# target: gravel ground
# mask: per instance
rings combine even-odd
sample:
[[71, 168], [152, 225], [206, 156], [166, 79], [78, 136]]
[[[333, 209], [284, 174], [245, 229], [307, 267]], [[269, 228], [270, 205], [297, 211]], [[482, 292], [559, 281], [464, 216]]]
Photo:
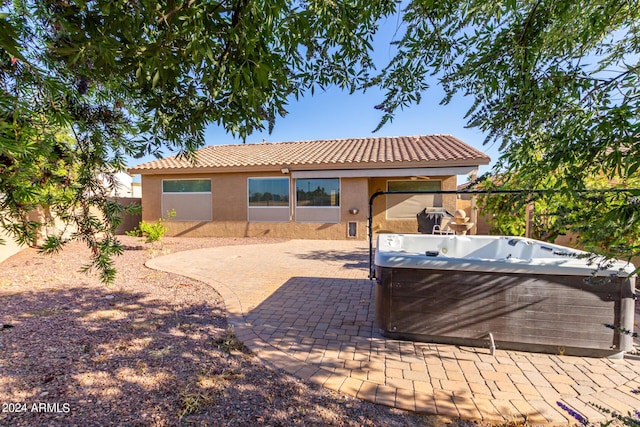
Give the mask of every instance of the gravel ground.
[[172, 426], [176, 425], [247, 426], [331, 425], [366, 426], [427, 426], [472, 424], [410, 413], [365, 402], [305, 383], [283, 372], [270, 370], [237, 341], [227, 327], [225, 307], [220, 295], [212, 287], [190, 279], [147, 269], [143, 263], [153, 256], [196, 248], [270, 242], [274, 239], [205, 239], [165, 238], [162, 244], [146, 244], [137, 238], [121, 236], [126, 252], [117, 259], [118, 277], [114, 285], [106, 286], [97, 281], [96, 275], [78, 272], [89, 258], [89, 251], [80, 243], [71, 244], [56, 256], [44, 256], [29, 248], [0, 263], [0, 325], [0, 371], [0, 426]]

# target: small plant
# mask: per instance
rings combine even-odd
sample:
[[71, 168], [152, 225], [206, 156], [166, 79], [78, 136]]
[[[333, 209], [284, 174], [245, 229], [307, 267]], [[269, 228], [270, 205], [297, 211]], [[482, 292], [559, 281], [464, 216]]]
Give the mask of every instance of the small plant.
[[566, 412], [580, 423], [580, 424], [584, 426], [588, 426], [590, 424], [589, 423], [588, 419], [583, 416], [579, 413], [567, 405], [563, 403], [558, 401], [559, 402], [556, 402], [559, 407]]
[[197, 390], [193, 391], [186, 390], [181, 393], [181, 406], [180, 410], [178, 414], [180, 421], [185, 416], [198, 412], [202, 407], [204, 405], [208, 404], [212, 401], [212, 397], [207, 392]]
[[[632, 412], [629, 412], [625, 415], [615, 412], [603, 407], [598, 405], [592, 404], [594, 407], [611, 418], [609, 421], [600, 423], [600, 426], [603, 427], [609, 426], [614, 420], [621, 424], [625, 426], [634, 427], [640, 426], [640, 410], [636, 410]], [[634, 394], [637, 394], [638, 389], [636, 389]]]
[[[636, 427], [640, 426], [640, 410], [636, 410], [632, 412], [628, 412], [626, 416], [596, 404], [591, 403], [592, 406], [609, 417], [609, 420], [599, 422], [597, 425], [593, 423], [576, 411], [567, 405], [561, 402], [557, 402], [557, 405], [575, 419], [582, 425], [586, 427], [607, 427], [615, 422], [618, 425], [632, 427]], [[634, 394], [640, 394], [640, 387], [638, 387], [631, 392]]]
[[639, 333], [622, 327], [611, 324], [606, 324], [605, 322], [604, 326], [610, 329], [614, 330], [619, 333], [630, 336], [633, 338], [637, 338]]
[[213, 343], [220, 349], [224, 351], [229, 354], [235, 352], [248, 353], [249, 351], [245, 345], [237, 339], [233, 331], [232, 327], [228, 327], [226, 331], [225, 335], [220, 338], [213, 340]]
[[168, 221], [176, 216], [176, 211], [173, 209], [167, 212], [167, 217], [158, 219], [155, 223], [151, 223], [144, 221], [139, 222], [139, 227], [133, 230], [125, 233], [126, 235], [134, 237], [144, 237], [146, 243], [159, 242], [167, 231], [167, 227], [164, 226], [164, 222]]
[[224, 395], [225, 389], [229, 386], [231, 381], [244, 378], [244, 374], [231, 370], [226, 370], [222, 372], [218, 372], [216, 368], [205, 368], [200, 371], [195, 382], [190, 382], [180, 394], [180, 409], [178, 413], [179, 419], [182, 420], [185, 416], [199, 412], [207, 405], [211, 404], [218, 398]]
[[167, 229], [162, 223], [162, 219], [160, 219], [154, 224], [143, 221], [139, 224], [142, 236], [146, 238], [146, 243], [158, 241], [163, 237], [167, 230]]

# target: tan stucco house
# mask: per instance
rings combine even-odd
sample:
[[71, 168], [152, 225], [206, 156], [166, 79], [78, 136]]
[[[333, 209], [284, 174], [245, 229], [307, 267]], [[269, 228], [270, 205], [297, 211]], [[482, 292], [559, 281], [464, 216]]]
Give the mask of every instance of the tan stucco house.
[[[420, 136], [359, 138], [289, 142], [208, 146], [197, 151], [197, 164], [176, 156], [139, 165], [127, 170], [131, 174], [140, 174], [142, 178], [142, 203], [143, 221], [155, 221], [173, 209], [177, 215], [167, 223], [169, 236], [263, 236], [289, 238], [343, 239], [349, 238], [366, 239], [369, 197], [377, 191], [456, 190], [458, 175], [474, 175], [479, 165], [487, 165], [490, 160], [488, 156], [450, 135]], [[373, 207], [373, 232], [416, 232], [416, 214], [425, 207], [441, 206], [452, 212], [457, 208], [455, 195], [422, 195], [389, 195], [377, 198]]]

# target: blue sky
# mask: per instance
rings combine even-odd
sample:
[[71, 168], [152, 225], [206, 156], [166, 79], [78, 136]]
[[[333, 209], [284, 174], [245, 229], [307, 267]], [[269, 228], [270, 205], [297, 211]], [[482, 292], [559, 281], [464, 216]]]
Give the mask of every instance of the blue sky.
[[[382, 116], [381, 112], [372, 108], [383, 99], [382, 92], [355, 93], [350, 95], [335, 88], [309, 96], [290, 104], [288, 116], [277, 121], [271, 135], [266, 131], [253, 134], [247, 138], [247, 143], [256, 143], [265, 140], [271, 142], [377, 136], [396, 136], [434, 134], [451, 134], [472, 146], [488, 154], [494, 163], [499, 154], [496, 146], [483, 146], [485, 135], [478, 130], [465, 128], [464, 116], [470, 105], [469, 99], [456, 98], [448, 105], [438, 105], [443, 93], [439, 89], [432, 87], [420, 104], [398, 112], [394, 120], [375, 133], [373, 132]], [[221, 128], [212, 125], [206, 132], [206, 145], [242, 143], [242, 140], [235, 140]], [[490, 168], [486, 166], [480, 168], [481, 174]]]
[[[253, 133], [247, 138], [246, 143], [257, 143], [262, 141], [275, 142], [377, 136], [397, 136], [435, 134], [451, 134], [489, 155], [494, 163], [499, 155], [497, 146], [483, 146], [485, 135], [478, 130], [465, 128], [466, 121], [464, 116], [472, 101], [461, 97], [456, 97], [447, 105], [439, 105], [444, 93], [437, 85], [437, 81], [434, 76], [431, 87], [423, 96], [422, 103], [397, 112], [394, 120], [375, 133], [373, 132], [382, 116], [381, 112], [373, 108], [384, 99], [383, 92], [376, 90], [370, 90], [365, 93], [359, 92], [352, 94], [333, 88], [323, 91], [316, 90], [314, 95], [309, 94], [298, 100], [292, 98], [288, 107], [289, 114], [285, 117], [277, 119], [272, 134], [267, 131]], [[393, 51], [388, 44], [399, 35], [397, 19], [390, 18], [381, 24], [381, 28], [374, 41], [374, 58], [379, 69], [393, 58]], [[216, 125], [211, 125], [206, 132], [206, 145], [214, 145], [242, 143], [242, 140], [236, 139]], [[130, 161], [129, 166], [153, 160], [153, 157]], [[481, 167], [480, 174], [489, 170], [490, 165]], [[459, 181], [463, 182], [467, 179], [460, 176]]]

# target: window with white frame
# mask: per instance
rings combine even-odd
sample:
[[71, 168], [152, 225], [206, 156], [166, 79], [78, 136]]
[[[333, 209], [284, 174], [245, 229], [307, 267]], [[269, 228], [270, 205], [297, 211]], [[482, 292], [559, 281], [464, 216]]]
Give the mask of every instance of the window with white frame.
[[162, 181], [162, 212], [164, 216], [173, 209], [176, 214], [173, 221], [212, 221], [212, 204], [211, 179], [167, 179]]
[[311, 222], [334, 223], [340, 222], [340, 178], [312, 178], [308, 179], [296, 179], [296, 222]]
[[[416, 219], [416, 215], [425, 208], [430, 207], [442, 207], [442, 194], [386, 194], [386, 201], [387, 205], [386, 214], [387, 219]], [[443, 183], [439, 180], [389, 180], [387, 183], [387, 190], [391, 192], [398, 191], [398, 192], [405, 191], [409, 192], [414, 191], [440, 191]]]
[[255, 222], [288, 222], [290, 219], [290, 183], [289, 178], [260, 178], [248, 178], [248, 220]]

